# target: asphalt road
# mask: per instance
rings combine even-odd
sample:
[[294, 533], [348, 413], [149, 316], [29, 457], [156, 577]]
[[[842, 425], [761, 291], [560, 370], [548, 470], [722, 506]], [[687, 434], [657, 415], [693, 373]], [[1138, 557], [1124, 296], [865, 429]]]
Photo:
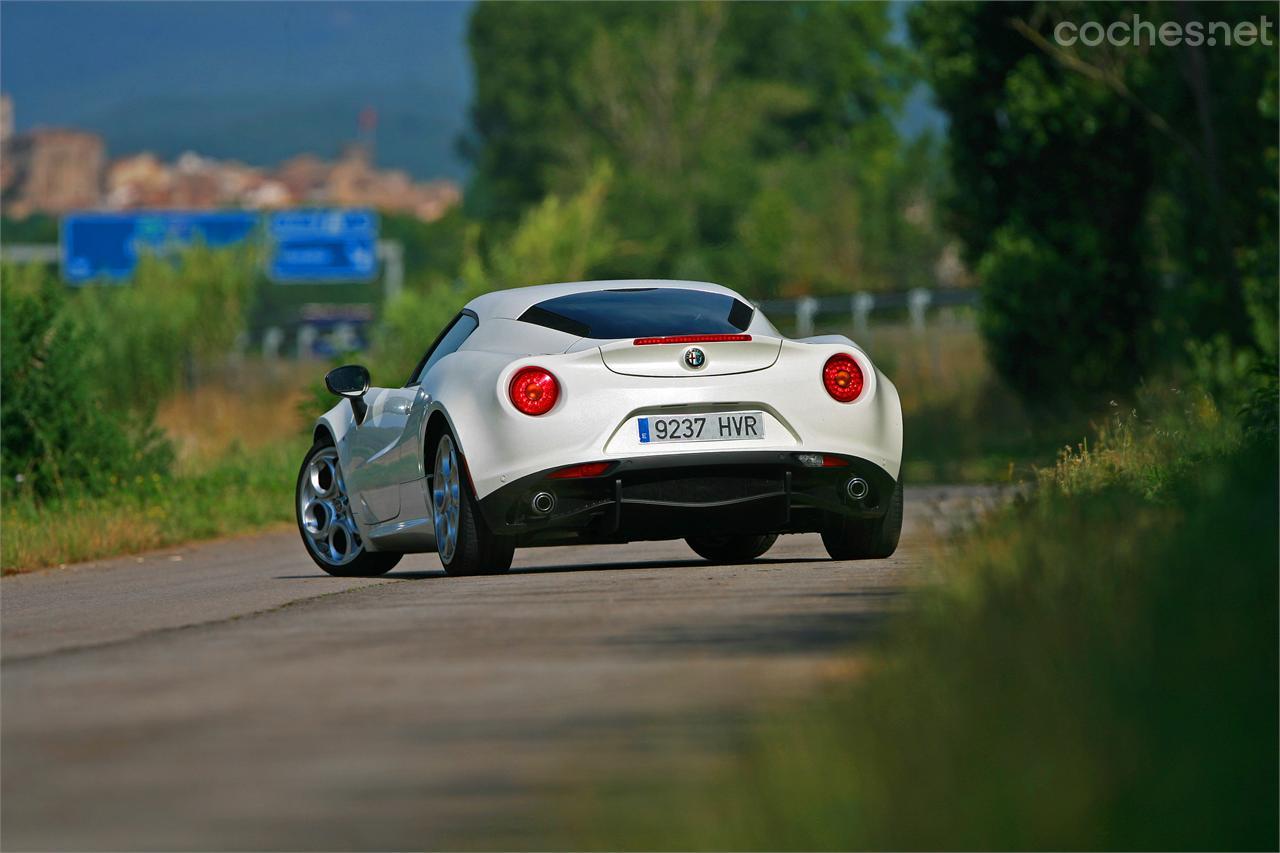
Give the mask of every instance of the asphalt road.
[[409, 557], [391, 574], [375, 580], [331, 579], [312, 566], [293, 532], [218, 541], [148, 555], [11, 577], [0, 583], [0, 840], [4, 850], [530, 848], [573, 844], [559, 804], [624, 771], [673, 772], [716, 757], [749, 715], [849, 671], [849, 651], [875, 635], [937, 561], [936, 537], [996, 500], [982, 489], [908, 489], [904, 541], [892, 560], [846, 563], [828, 561], [817, 536], [784, 536], [765, 558], [747, 566], [709, 566], [679, 542], [519, 550], [509, 576], [459, 579], [445, 577], [433, 555]]

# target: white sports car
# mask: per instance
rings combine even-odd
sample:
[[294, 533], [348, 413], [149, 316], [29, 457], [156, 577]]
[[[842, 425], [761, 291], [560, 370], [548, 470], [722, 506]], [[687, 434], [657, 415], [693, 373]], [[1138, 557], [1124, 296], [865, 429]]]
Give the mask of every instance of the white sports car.
[[787, 340], [745, 298], [720, 285], [679, 281], [602, 281], [538, 286], [487, 293], [473, 300], [439, 333], [403, 386], [371, 389], [368, 370], [358, 365], [339, 366], [325, 377], [329, 391], [346, 398], [319, 419], [296, 485], [297, 521], [307, 551], [321, 568], [333, 575], [376, 575], [390, 570], [405, 553], [435, 551], [451, 575], [499, 573], [509, 569], [515, 547], [684, 538], [696, 553], [715, 562], [749, 561], [765, 553], [782, 533], [817, 532], [834, 559], [887, 558], [896, 548], [902, 523], [902, 418], [897, 390], [860, 348], [841, 335]]

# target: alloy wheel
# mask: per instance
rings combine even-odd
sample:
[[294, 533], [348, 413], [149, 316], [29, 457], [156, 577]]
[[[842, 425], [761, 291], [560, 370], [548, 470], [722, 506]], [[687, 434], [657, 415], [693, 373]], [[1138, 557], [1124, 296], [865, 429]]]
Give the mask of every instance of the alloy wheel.
[[457, 547], [461, 500], [459, 466], [457, 454], [450, 436], [446, 435], [441, 438], [437, 451], [432, 482], [432, 500], [437, 551], [441, 560], [446, 563], [452, 560]]
[[352, 512], [345, 484], [340, 467], [336, 448], [326, 447], [316, 452], [309, 461], [299, 490], [298, 498], [303, 531], [314, 552], [333, 566], [341, 566], [349, 563], [362, 553], [363, 545]]

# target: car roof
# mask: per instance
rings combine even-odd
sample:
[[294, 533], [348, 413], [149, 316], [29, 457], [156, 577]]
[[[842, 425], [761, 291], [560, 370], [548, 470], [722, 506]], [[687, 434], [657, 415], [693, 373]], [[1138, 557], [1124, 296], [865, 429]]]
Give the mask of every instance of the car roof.
[[729, 288], [713, 283], [675, 280], [633, 279], [558, 283], [524, 287], [490, 292], [477, 297], [466, 306], [482, 320], [489, 318], [517, 319], [530, 307], [546, 300], [571, 294], [606, 290], [650, 288], [686, 289], [725, 294], [750, 304], [748, 300]]

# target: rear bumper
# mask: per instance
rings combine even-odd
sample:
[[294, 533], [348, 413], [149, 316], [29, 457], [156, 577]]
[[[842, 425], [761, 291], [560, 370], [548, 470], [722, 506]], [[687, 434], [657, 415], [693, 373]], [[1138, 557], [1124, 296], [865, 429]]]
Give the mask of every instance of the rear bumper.
[[[809, 467], [801, 462], [801, 452], [772, 450], [698, 453], [635, 457], [610, 460], [608, 470], [596, 477], [560, 480], [550, 477], [558, 468], [532, 474], [498, 489], [479, 501], [481, 512], [493, 533], [515, 536], [520, 546], [671, 539], [697, 535], [752, 534], [818, 531], [832, 517], [878, 517], [886, 512], [895, 482], [882, 467], [859, 457], [831, 453], [847, 464], [837, 467]], [[855, 499], [846, 487], [855, 476], [868, 484], [865, 496]], [[534, 508], [535, 496], [551, 494], [553, 506], [548, 510]]]

